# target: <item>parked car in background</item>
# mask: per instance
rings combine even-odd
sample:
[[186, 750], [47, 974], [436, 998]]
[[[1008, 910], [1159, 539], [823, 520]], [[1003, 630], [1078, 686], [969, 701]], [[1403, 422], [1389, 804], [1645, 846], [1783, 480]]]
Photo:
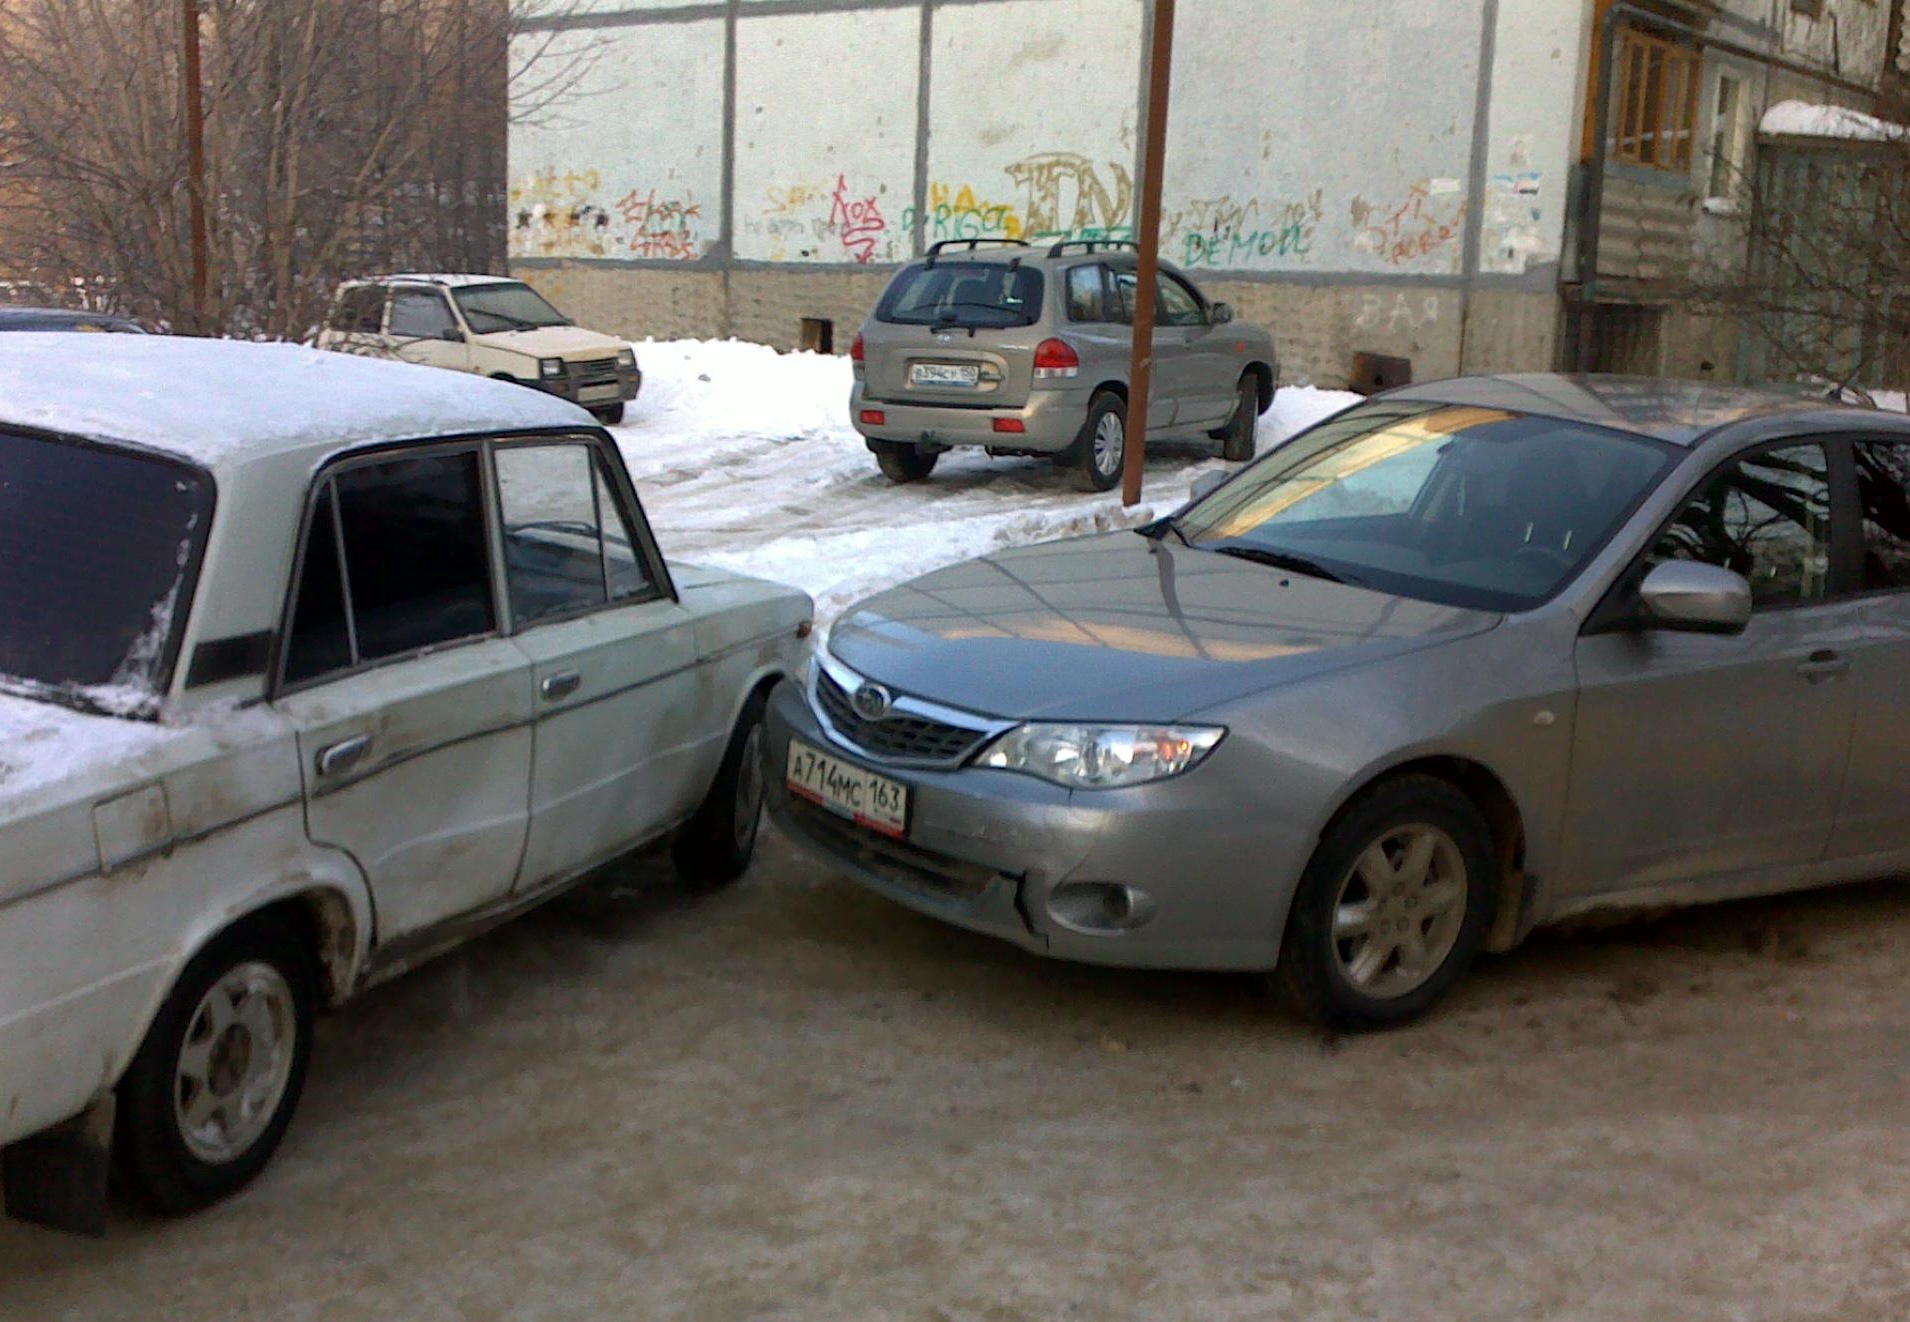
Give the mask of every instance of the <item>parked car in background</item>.
[[[925, 258], [898, 271], [854, 342], [851, 418], [888, 477], [901, 483], [928, 477], [941, 453], [958, 446], [983, 447], [992, 455], [1040, 455], [1071, 471], [1083, 490], [1109, 490], [1122, 478], [1137, 260], [1129, 243], [1065, 241], [1037, 251], [1015, 240], [961, 240], [936, 243]], [[1265, 329], [1236, 320], [1229, 304], [1210, 301], [1185, 274], [1163, 262], [1154, 293], [1157, 321], [1147, 435], [1150, 440], [1218, 442], [1224, 458], [1241, 463], [1254, 457], [1256, 419], [1271, 405], [1279, 374], [1276, 347]]]
[[1397, 1025], [1426, 1011], [1483, 948], [1508, 949], [1534, 927], [1588, 910], [1713, 900], [1891, 874], [1910, 861], [1910, 418], [1814, 401], [1668, 381], [1538, 376], [1456, 380], [1406, 388], [1359, 405], [1302, 434], [1170, 517], [1141, 529], [1003, 552], [931, 574], [851, 607], [817, 645], [805, 685], [784, 685], [769, 709], [772, 807], [794, 835], [863, 883], [911, 907], [1050, 956], [1115, 965], [1280, 971], [1311, 1014], [1342, 1029]]
[[316, 343], [321, 348], [473, 373], [539, 389], [587, 407], [603, 423], [621, 422], [625, 404], [638, 396], [642, 378], [632, 347], [626, 341], [577, 326], [523, 281], [485, 275], [455, 274], [401, 274], [345, 283], [340, 288]]
[[0, 305], [0, 332], [17, 331], [65, 331], [146, 334], [146, 328], [132, 319], [97, 312], [59, 308]]
[[160, 1211], [184, 1212], [237, 1189], [265, 1166], [289, 1123], [307, 1069], [314, 1013], [561, 892], [608, 859], [667, 841], [686, 877], [719, 882], [747, 866], [761, 810], [761, 712], [811, 616], [804, 593], [727, 573], [666, 564], [614, 444], [579, 408], [527, 390], [290, 346], [113, 336], [74, 356], [67, 336], [10, 336], [0, 351], [0, 1146], [7, 1211], [36, 1220], [97, 1226], [108, 1144], [128, 1187]]

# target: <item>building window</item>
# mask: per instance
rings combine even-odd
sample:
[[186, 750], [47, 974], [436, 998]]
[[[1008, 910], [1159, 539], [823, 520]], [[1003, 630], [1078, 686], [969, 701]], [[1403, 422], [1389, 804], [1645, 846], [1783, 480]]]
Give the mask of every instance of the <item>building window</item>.
[[1744, 142], [1746, 137], [1741, 115], [1742, 85], [1737, 77], [1720, 74], [1711, 139], [1709, 197], [1728, 198], [1737, 196], [1745, 182]]
[[1610, 149], [1614, 161], [1669, 171], [1690, 172], [1702, 64], [1699, 49], [1629, 27], [1620, 33]]

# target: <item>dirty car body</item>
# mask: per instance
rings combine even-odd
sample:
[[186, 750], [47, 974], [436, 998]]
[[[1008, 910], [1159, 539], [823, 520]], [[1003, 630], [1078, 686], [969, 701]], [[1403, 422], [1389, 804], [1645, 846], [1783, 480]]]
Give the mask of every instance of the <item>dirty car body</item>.
[[[1888, 873], [1910, 861], [1903, 694], [1910, 689], [1910, 423], [1899, 416], [1683, 383], [1541, 376], [1457, 380], [1382, 395], [1303, 434], [1168, 520], [1143, 529], [1003, 552], [929, 575], [848, 609], [817, 651], [804, 686], [784, 685], [771, 707], [772, 804], [793, 833], [867, 885], [913, 908], [1047, 955], [1110, 965], [1261, 970], [1311, 958], [1323, 982], [1303, 999], [1324, 1018], [1358, 1027], [1399, 1021], [1423, 1010], [1477, 948], [1508, 948], [1535, 926], [1590, 909], [1716, 899]], [[1123, 760], [1156, 759], [1161, 774], [1124, 780]], [[1443, 927], [1426, 910], [1458, 907]]]
[[[17, 336], [0, 345], [0, 1117], [10, 1212], [55, 1221], [40, 1199], [61, 1171], [59, 1139], [113, 1133], [140, 1158], [132, 1178], [162, 1210], [185, 1210], [235, 1187], [264, 1163], [296, 1100], [313, 1004], [331, 1004], [550, 896], [611, 857], [683, 834], [708, 806], [811, 609], [804, 594], [721, 572], [665, 565], [613, 442], [577, 407], [507, 385], [295, 347], [106, 336], [75, 356], [69, 337]], [[755, 823], [737, 816], [725, 859], [746, 858]]]

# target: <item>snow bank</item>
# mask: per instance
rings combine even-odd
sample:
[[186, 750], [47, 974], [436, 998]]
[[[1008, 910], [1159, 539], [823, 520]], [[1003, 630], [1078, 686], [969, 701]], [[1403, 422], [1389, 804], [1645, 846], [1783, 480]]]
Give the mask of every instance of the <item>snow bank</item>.
[[[991, 459], [978, 449], [947, 452], [927, 481], [898, 487], [883, 477], [847, 415], [852, 372], [847, 358], [777, 351], [742, 341], [641, 342], [635, 346], [646, 381], [623, 426], [613, 429], [667, 558], [722, 567], [798, 585], [817, 598], [819, 618], [828, 619], [854, 600], [921, 573], [1000, 548], [1141, 524], [1180, 505], [1201, 473], [1233, 469], [1195, 446], [1149, 453], [1142, 505], [1124, 511], [1117, 493], [1097, 497], [1074, 491], [1067, 476], [1042, 459]], [[1262, 451], [1360, 399], [1354, 394], [1288, 386], [1260, 422], [1257, 440]]]
[[1764, 135], [1818, 137], [1854, 141], [1895, 142], [1910, 138], [1910, 126], [1892, 123], [1864, 113], [1843, 107], [1815, 104], [1797, 100], [1785, 100], [1775, 104], [1766, 111], [1760, 123], [1760, 130]]

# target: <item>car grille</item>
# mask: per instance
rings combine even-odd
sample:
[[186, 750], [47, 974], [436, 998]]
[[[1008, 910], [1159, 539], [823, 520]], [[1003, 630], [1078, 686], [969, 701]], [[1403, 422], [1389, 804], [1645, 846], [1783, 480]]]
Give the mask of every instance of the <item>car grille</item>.
[[580, 386], [605, 385], [617, 383], [618, 361], [615, 357], [605, 359], [571, 363], [568, 368]]
[[787, 800], [787, 812], [792, 825], [815, 842], [889, 884], [920, 893], [948, 899], [973, 900], [982, 895], [999, 874], [984, 866], [968, 863], [901, 841], [892, 840], [860, 827], [792, 793]]
[[922, 762], [953, 763], [969, 755], [985, 737], [988, 732], [947, 723], [903, 711], [895, 711], [879, 721], [866, 720], [853, 709], [848, 692], [826, 671], [818, 672], [814, 685], [818, 706], [832, 728], [846, 740], [873, 757]]

